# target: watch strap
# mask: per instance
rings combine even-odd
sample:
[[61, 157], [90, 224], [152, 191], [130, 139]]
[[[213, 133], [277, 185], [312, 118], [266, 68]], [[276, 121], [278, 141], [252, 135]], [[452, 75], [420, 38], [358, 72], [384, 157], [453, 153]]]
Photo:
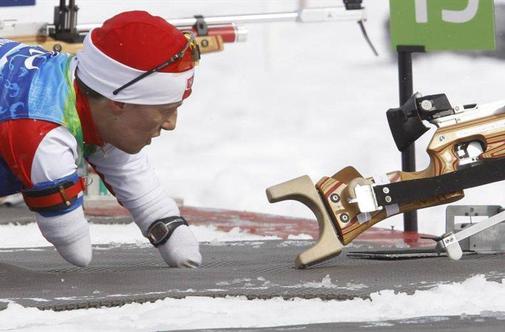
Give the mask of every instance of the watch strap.
[[149, 227], [147, 233], [147, 237], [153, 246], [157, 247], [166, 243], [176, 228], [182, 225], [188, 226], [188, 224], [184, 217], [178, 216], [173, 216], [154, 221]]

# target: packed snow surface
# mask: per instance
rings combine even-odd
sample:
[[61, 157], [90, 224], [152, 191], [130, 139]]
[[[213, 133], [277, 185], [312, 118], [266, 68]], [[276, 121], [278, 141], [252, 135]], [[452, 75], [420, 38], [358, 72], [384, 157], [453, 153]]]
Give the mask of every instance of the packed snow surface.
[[[504, 282], [487, 281], [483, 275], [478, 275], [460, 283], [449, 283], [436, 285], [429, 290], [418, 290], [412, 295], [386, 290], [370, 294], [370, 300], [358, 299], [343, 301], [331, 301], [299, 299], [287, 300], [276, 298], [268, 300], [248, 300], [244, 297], [211, 298], [190, 296], [183, 299], [170, 299], [160, 300], [154, 303], [130, 304], [115, 308], [90, 309], [62, 312], [42, 311], [37, 309], [24, 307], [0, 297], [0, 302], [9, 302], [7, 309], [0, 311], [0, 330], [33, 331], [142, 331], [242, 327], [258, 327], [337, 322], [362, 322], [373, 325], [380, 321], [432, 316], [489, 315], [505, 319], [505, 286]], [[142, 246], [150, 246], [134, 224], [124, 225], [99, 225], [91, 224], [91, 235], [94, 244], [120, 244], [127, 243]], [[0, 226], [0, 252], [23, 247], [39, 247], [49, 245], [42, 237], [34, 223], [22, 226], [6, 225]], [[273, 238], [248, 234], [236, 229], [226, 232], [220, 231], [210, 226], [190, 226], [200, 242], [218, 242], [248, 240], [268, 240]], [[320, 280], [311, 281], [290, 286], [298, 288], [367, 289], [368, 285], [358, 284], [341, 284], [327, 275]], [[264, 278], [258, 281], [269, 283]]]
[[[145, 304], [130, 304], [114, 308], [91, 309], [62, 312], [44, 311], [31, 308], [26, 308], [11, 302], [7, 309], [0, 312], [0, 330], [35, 331], [145, 331], [243, 327], [260, 327], [337, 322], [364, 322], [373, 327], [374, 322], [432, 316], [446, 316], [475, 315], [490, 316], [505, 320], [505, 300], [505, 286], [503, 282], [486, 281], [485, 276], [477, 275], [460, 283], [440, 284], [429, 290], [418, 290], [413, 295], [386, 290], [370, 294], [370, 299], [356, 299], [344, 301], [311, 299], [300, 299], [286, 300], [279, 298], [267, 300], [248, 300], [243, 297], [211, 298], [203, 297], [189, 297], [182, 299], [167, 299]], [[319, 283], [328, 285], [328, 279]]]

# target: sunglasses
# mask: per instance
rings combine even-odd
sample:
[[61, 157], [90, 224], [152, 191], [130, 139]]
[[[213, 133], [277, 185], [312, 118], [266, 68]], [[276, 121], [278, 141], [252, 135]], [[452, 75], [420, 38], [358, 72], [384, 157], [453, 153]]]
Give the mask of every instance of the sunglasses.
[[[120, 87], [113, 91], [113, 95], [117, 95], [120, 91], [132, 85], [146, 77], [168, 66], [173, 65], [174, 72], [180, 72], [188, 70], [195, 67], [198, 63], [200, 59], [200, 50], [198, 45], [194, 36], [191, 32], [182, 32], [187, 40], [186, 44], [182, 50], [170, 58], [166, 61], [143, 73], [126, 83]], [[190, 52], [187, 52], [189, 48]]]

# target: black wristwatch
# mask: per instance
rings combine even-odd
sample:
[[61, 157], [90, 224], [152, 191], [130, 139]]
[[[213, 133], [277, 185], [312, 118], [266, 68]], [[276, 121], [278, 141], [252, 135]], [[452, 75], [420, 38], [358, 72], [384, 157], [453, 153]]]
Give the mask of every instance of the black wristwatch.
[[147, 237], [153, 246], [156, 247], [165, 243], [166, 243], [176, 228], [182, 225], [188, 225], [187, 221], [183, 217], [179, 216], [174, 216], [170, 217], [157, 220], [150, 225], [147, 232]]

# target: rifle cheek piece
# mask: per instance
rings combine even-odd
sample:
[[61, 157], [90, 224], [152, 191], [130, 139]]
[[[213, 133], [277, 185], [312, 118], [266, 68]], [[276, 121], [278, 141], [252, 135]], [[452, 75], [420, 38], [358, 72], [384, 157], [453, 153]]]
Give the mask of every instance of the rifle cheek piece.
[[434, 119], [454, 114], [455, 113], [446, 95], [440, 94], [430, 95], [422, 97], [418, 92], [409, 98], [400, 108], [389, 109], [386, 113], [390, 129], [396, 145], [400, 151], [405, 150], [409, 145], [413, 143], [427, 131], [430, 129], [422, 123], [422, 120], [427, 120], [431, 122]]
[[425, 133], [429, 128], [424, 125], [417, 109], [416, 94], [406, 100], [408, 101], [399, 108], [395, 108], [389, 109], [386, 113], [389, 126], [394, 140], [397, 147], [400, 151], [403, 151]]

